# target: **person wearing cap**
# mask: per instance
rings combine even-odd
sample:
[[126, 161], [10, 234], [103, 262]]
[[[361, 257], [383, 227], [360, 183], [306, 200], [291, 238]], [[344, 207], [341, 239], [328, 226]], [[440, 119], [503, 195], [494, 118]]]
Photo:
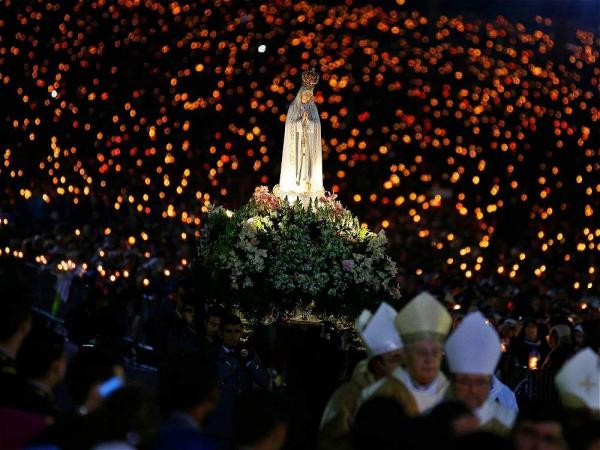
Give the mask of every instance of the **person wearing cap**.
[[588, 347], [580, 351], [567, 361], [559, 371], [555, 377], [555, 384], [558, 390], [562, 402], [565, 407], [571, 410], [582, 410], [596, 415], [600, 415], [600, 356], [590, 348]]
[[449, 368], [452, 374], [452, 384], [449, 397], [462, 401], [473, 410], [483, 429], [500, 433], [507, 433], [511, 428], [516, 416], [515, 412], [504, 407], [490, 395], [493, 376], [501, 354], [501, 342], [497, 333], [480, 312], [473, 312], [466, 316], [462, 323], [449, 337], [445, 345], [446, 355]]
[[432, 296], [428, 293], [424, 292], [415, 297], [400, 311], [395, 320], [395, 325], [405, 345], [404, 351], [405, 367], [398, 367], [386, 378], [364, 389], [362, 395], [363, 401], [372, 396], [394, 397], [403, 405], [408, 416], [415, 416], [421, 414], [431, 409], [441, 401], [449, 384], [448, 380], [440, 370], [443, 354], [442, 344], [451, 327], [452, 320], [450, 315], [444, 307]]
[[351, 429], [354, 417], [357, 410], [361, 393], [365, 387], [390, 374], [401, 362], [403, 345], [394, 325], [394, 320], [398, 312], [384, 301], [379, 307], [374, 315], [365, 310], [359, 317], [357, 321], [357, 327], [367, 350], [368, 358], [358, 363], [353, 373], [351, 380], [338, 388], [331, 397], [326, 407], [321, 421], [318, 442], [318, 448], [322, 450], [331, 449], [351, 449]]
[[508, 348], [510, 343], [516, 336], [518, 327], [517, 323], [515, 319], [508, 318], [501, 324], [499, 330], [502, 340], [507, 344], [506, 347]]

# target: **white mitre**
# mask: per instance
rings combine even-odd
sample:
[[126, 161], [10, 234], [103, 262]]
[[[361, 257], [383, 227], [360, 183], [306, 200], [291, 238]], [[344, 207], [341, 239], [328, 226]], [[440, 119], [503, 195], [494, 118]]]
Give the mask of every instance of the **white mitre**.
[[451, 317], [446, 308], [427, 292], [423, 292], [412, 299], [396, 316], [395, 323], [399, 333], [405, 343], [409, 343], [425, 339], [431, 339], [443, 342], [450, 329], [452, 321]]
[[396, 310], [387, 303], [382, 302], [373, 316], [370, 311], [364, 310], [357, 320], [357, 328], [367, 348], [369, 357], [372, 357], [396, 350], [401, 349], [403, 345], [402, 341], [394, 325], [394, 320], [397, 314]]
[[496, 331], [480, 312], [474, 312], [467, 315], [449, 337], [445, 344], [446, 356], [450, 371], [455, 374], [470, 374], [493, 375], [501, 355], [501, 341]]
[[600, 356], [591, 349], [587, 347], [568, 360], [555, 377], [555, 383], [560, 394], [563, 404], [570, 408], [585, 408], [600, 412]]

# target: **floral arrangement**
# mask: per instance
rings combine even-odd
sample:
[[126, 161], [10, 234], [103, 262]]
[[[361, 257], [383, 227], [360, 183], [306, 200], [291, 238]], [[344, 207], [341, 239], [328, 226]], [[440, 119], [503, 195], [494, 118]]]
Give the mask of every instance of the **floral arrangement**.
[[327, 194], [305, 207], [298, 201], [292, 204], [276, 196], [265, 186], [257, 188], [250, 202], [235, 212], [219, 207], [211, 208], [206, 215], [198, 247], [198, 256], [195, 266], [197, 277], [207, 294], [221, 302], [236, 307], [249, 317], [260, 318], [311, 306], [316, 314], [352, 317], [365, 307], [374, 308], [381, 300], [394, 301], [401, 296], [396, 280], [397, 266], [386, 253], [387, 240], [384, 232], [374, 233], [359, 225], [358, 220], [336, 200], [336, 194]]

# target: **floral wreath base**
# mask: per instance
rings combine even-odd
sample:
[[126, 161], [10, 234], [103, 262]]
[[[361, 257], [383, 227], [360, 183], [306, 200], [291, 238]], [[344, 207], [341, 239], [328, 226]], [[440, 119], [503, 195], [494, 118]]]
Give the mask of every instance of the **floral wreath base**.
[[297, 316], [299, 310], [310, 321], [319, 318], [334, 317], [338, 321], [354, 317], [364, 308], [375, 308], [382, 300], [394, 303], [401, 297], [396, 279], [398, 270], [395, 263], [386, 253], [387, 241], [384, 231], [375, 234], [359, 224], [358, 220], [337, 199], [335, 194], [326, 193], [307, 206], [298, 200], [292, 204], [276, 196], [265, 185], [257, 188], [250, 201], [236, 212], [220, 207], [212, 207], [205, 217], [194, 268], [199, 287], [209, 298], [238, 310], [246, 317], [253, 320]]

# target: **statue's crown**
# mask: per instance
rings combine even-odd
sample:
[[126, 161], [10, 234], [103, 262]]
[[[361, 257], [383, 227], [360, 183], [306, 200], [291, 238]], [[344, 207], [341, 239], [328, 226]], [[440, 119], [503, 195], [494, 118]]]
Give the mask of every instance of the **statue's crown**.
[[310, 70], [304, 71], [302, 74], [302, 84], [303, 86], [311, 89], [317, 84], [319, 80], [319, 76], [317, 72], [315, 71], [315, 67], [313, 66]]

